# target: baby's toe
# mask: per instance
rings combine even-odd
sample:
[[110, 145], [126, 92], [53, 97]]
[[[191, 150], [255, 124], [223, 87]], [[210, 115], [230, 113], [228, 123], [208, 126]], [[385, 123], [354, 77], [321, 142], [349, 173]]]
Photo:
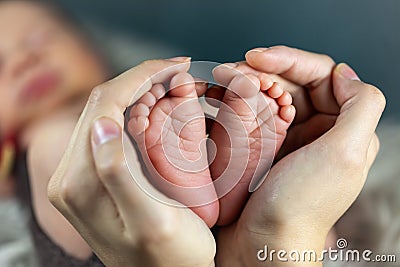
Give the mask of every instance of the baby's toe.
[[150, 91], [151, 94], [155, 97], [157, 101], [164, 97], [166, 92], [165, 87], [161, 84], [155, 84]]
[[197, 98], [196, 86], [195, 85], [194, 78], [188, 73], [178, 73], [172, 79], [171, 78], [169, 95], [173, 97], [186, 97]]
[[287, 106], [292, 104], [292, 97], [289, 92], [283, 90], [279, 84], [278, 83], [274, 83], [267, 91], [268, 96], [276, 100], [279, 105], [282, 106]]
[[150, 110], [156, 103], [159, 100], [165, 95], [165, 89], [163, 85], [161, 84], [155, 84], [151, 89], [150, 91], [146, 93], [139, 99], [137, 103], [141, 103], [149, 107]]
[[143, 103], [139, 103], [135, 105], [131, 108], [130, 114], [131, 116], [129, 121], [128, 122], [128, 130], [129, 132], [134, 138], [138, 136], [144, 132], [147, 128], [149, 124], [149, 120], [148, 117], [150, 113], [149, 107]]
[[295, 115], [295, 107], [292, 105], [288, 105], [286, 106], [282, 106], [279, 112], [279, 115], [286, 123], [291, 124], [293, 122]]
[[251, 75], [239, 75], [235, 76], [229, 85], [226, 92], [226, 95], [233, 97], [245, 99], [251, 98], [257, 96], [260, 90], [260, 81], [256, 76], [249, 74]]
[[289, 92], [285, 91], [284, 91], [281, 96], [277, 99], [278, 104], [281, 106], [287, 106], [292, 104], [292, 97]]
[[284, 91], [278, 83], [273, 83], [273, 84], [267, 91], [268, 96], [272, 97], [270, 98], [278, 99], [283, 95]]
[[258, 75], [258, 77], [260, 81], [261, 85], [260, 86], [261, 91], [263, 91], [263, 92], [268, 90], [275, 84], [273, 80], [270, 75], [263, 73], [262, 73]]
[[236, 69], [237, 65], [236, 63], [225, 63], [220, 65], [219, 65], [213, 69], [212, 73], [215, 81], [220, 85], [225, 87], [229, 85], [229, 84], [235, 76], [240, 74], [240, 72]]

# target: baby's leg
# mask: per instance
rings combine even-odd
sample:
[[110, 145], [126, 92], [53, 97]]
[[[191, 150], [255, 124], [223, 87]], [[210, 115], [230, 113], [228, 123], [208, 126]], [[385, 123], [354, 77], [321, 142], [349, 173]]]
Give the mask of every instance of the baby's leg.
[[216, 182], [216, 189], [219, 196], [227, 191], [232, 186], [232, 190], [220, 199], [220, 215], [218, 221], [218, 225], [225, 225], [233, 222], [239, 215], [249, 195], [249, 185], [253, 177], [257, 180], [267, 172], [272, 164], [274, 157], [285, 139], [287, 130], [294, 118], [295, 112], [290, 94], [282, 90], [278, 84], [271, 82], [265, 74], [258, 77], [252, 75], [237, 75], [230, 84], [223, 98], [216, 122], [211, 131], [211, 139], [215, 142], [217, 149], [216, 157], [210, 168], [213, 179], [221, 178], [221, 183]]
[[161, 84], [157, 84], [132, 107], [128, 128], [130, 133], [138, 144], [143, 157], [148, 157], [151, 166], [147, 166], [152, 174], [151, 182], [163, 193], [189, 207], [205, 221], [209, 227], [215, 224], [218, 216], [218, 203], [208, 166], [206, 143], [206, 134], [204, 113], [198, 100], [194, 81], [191, 75], [183, 72], [173, 77], [170, 84], [171, 90], [165, 95], [165, 89]]

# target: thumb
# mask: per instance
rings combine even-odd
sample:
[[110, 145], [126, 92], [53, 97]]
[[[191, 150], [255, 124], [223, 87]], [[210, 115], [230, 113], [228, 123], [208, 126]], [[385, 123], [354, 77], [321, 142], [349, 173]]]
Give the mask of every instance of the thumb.
[[[92, 154], [96, 171], [102, 183], [113, 198], [122, 199], [126, 197], [126, 195], [133, 194], [126, 189], [132, 186], [131, 179], [126, 167], [122, 144], [122, 130], [118, 123], [111, 119], [106, 117], [103, 117], [96, 120], [93, 125], [91, 133], [91, 140]], [[124, 203], [127, 201], [120, 201]]]
[[377, 88], [371, 85], [361, 82], [356, 73], [347, 64], [343, 63], [336, 67], [332, 75], [334, 95], [340, 107], [340, 113], [334, 126], [329, 133], [341, 137], [343, 142], [347, 145], [351, 144], [353, 150], [362, 149], [367, 149], [374, 135], [376, 128], [386, 104], [385, 98], [382, 92]]
[[[133, 209], [142, 210], [143, 208], [156, 210], [160, 208], [160, 203], [156, 199], [165, 201], [165, 197], [150, 184], [141, 170], [139, 159], [135, 157], [136, 153], [133, 146], [130, 143], [129, 137], [124, 133], [118, 123], [111, 118], [101, 117], [94, 122], [91, 132], [91, 140], [92, 154], [97, 175], [111, 197], [119, 208], [123, 216], [127, 219], [133, 213]], [[129, 169], [128, 164], [131, 164]]]

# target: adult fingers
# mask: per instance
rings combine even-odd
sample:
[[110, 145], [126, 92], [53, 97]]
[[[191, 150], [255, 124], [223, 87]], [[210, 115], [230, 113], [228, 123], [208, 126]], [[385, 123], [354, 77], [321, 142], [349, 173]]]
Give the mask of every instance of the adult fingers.
[[321, 114], [317, 114], [310, 118], [306, 121], [293, 126], [289, 129], [284, 143], [282, 147], [279, 151], [277, 155], [275, 161], [279, 160], [283, 157], [296, 150], [306, 145], [311, 143], [317, 139], [322, 135], [332, 128], [335, 123], [337, 116], [331, 115]]
[[329, 56], [308, 52], [297, 49], [284, 46], [277, 46], [269, 48], [259, 48], [251, 50], [246, 54], [246, 60], [249, 65], [258, 70], [268, 73], [278, 74], [287, 79], [295, 83], [309, 88], [312, 101], [316, 109], [321, 112], [329, 114], [338, 114], [338, 107], [333, 96], [332, 91], [331, 76], [335, 63]]
[[365, 171], [368, 172], [373, 164], [376, 158], [380, 148], [380, 142], [378, 137], [375, 133], [372, 138], [372, 140], [368, 149], [367, 156], [366, 164], [366, 168]]
[[164, 82], [179, 72], [187, 72], [190, 66], [190, 58], [179, 58], [172, 60], [154, 60], [146, 61], [111, 80], [97, 87], [93, 90], [88, 103], [88, 108], [91, 112], [91, 117], [102, 116], [109, 116], [118, 122], [122, 127], [123, 123], [123, 113], [127, 107], [131, 105], [143, 96], [155, 84]]
[[123, 113], [127, 107], [138, 99], [147, 91], [151, 88], [152, 84], [162, 82], [177, 73], [188, 70], [190, 64], [187, 58], [182, 59], [166, 60], [157, 60], [147, 61], [122, 74], [116, 78], [97, 87], [93, 91], [75, 129], [68, 147], [56, 171], [53, 175], [49, 183], [48, 192], [49, 198], [56, 207], [61, 211], [65, 210], [64, 214], [72, 212], [83, 214], [92, 210], [93, 202], [100, 198], [102, 185], [98, 177], [94, 166], [90, 142], [91, 127], [96, 119], [105, 116], [111, 118], [118, 123], [119, 127], [123, 128], [124, 117]]
[[122, 143], [122, 129], [116, 122], [108, 118], [104, 117], [97, 120], [93, 125], [91, 133], [91, 143], [95, 169], [97, 174], [105, 188], [112, 197], [117, 207], [125, 207], [125, 205], [132, 205], [132, 198], [138, 193], [135, 185], [126, 165], [123, 146]]
[[[296, 117], [294, 121], [294, 124], [305, 121], [307, 119], [314, 113], [314, 109], [310, 102], [309, 93], [301, 86], [276, 74], [268, 74], [267, 77], [269, 79], [273, 82], [279, 83], [281, 86], [283, 88], [290, 93], [293, 99], [293, 104], [296, 108]], [[217, 66], [213, 71], [213, 75], [215, 80], [222, 86], [227, 87], [234, 77], [239, 74], [242, 75], [252, 74], [257, 76], [264, 75], [263, 79], [267, 76], [262, 71], [255, 69], [250, 66], [245, 62], [239, 62], [235, 63], [228, 63]]]
[[[213, 76], [217, 83], [223, 87], [227, 87], [231, 82], [234, 77], [240, 74], [241, 75], [254, 74], [252, 75], [259, 76], [265, 74], [265, 73], [259, 70], [255, 69], [249, 65], [245, 61], [241, 61], [241, 62], [221, 64], [213, 69]], [[294, 88], [298, 89], [302, 87], [278, 75], [271, 73], [270, 72], [267, 78], [272, 82], [276, 82], [281, 84], [283, 88], [290, 91], [290, 88]]]
[[374, 138], [376, 128], [386, 104], [385, 98], [381, 91], [374, 86], [361, 82], [355, 72], [347, 65], [342, 63], [338, 65], [333, 74], [333, 80], [334, 94], [341, 110], [334, 127], [327, 133], [327, 136], [332, 135], [340, 137], [340, 140], [334, 145], [339, 145], [339, 148], [347, 151], [349, 155], [357, 155], [361, 153], [366, 153], [373, 138]]
[[[122, 134], [122, 130], [116, 122], [112, 119], [103, 117], [97, 120], [94, 124], [91, 135], [92, 150], [96, 172], [101, 181], [114, 203], [119, 214], [128, 225], [133, 229], [138, 228], [140, 223], [147, 218], [154, 218], [156, 213], [157, 220], [161, 221], [166, 217], [169, 212], [176, 212], [176, 210], [167, 207], [161, 202], [167, 200], [166, 197], [152, 187], [143, 174], [140, 167], [131, 165], [130, 170], [127, 165], [137, 163], [140, 161], [132, 155], [136, 154], [132, 145], [129, 152], [125, 150], [130, 148], [126, 145], [123, 148]], [[124, 141], [129, 142], [129, 140]]]

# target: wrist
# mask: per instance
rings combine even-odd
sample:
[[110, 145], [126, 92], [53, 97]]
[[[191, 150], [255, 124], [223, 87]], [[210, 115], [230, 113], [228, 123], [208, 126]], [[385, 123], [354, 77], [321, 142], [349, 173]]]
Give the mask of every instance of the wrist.
[[273, 267], [290, 266], [303, 267], [301, 266], [314, 267], [321, 266], [325, 256], [323, 251], [324, 247], [324, 238], [322, 238], [318, 235], [298, 235], [298, 233], [292, 233], [288, 232], [283, 235], [276, 235], [268, 237], [260, 238], [257, 244], [257, 252], [256, 257], [257, 261], [263, 264], [263, 266]]
[[327, 256], [324, 251], [324, 247], [326, 236], [328, 231], [316, 230], [311, 227], [306, 228], [290, 227], [281, 225], [272, 227], [270, 226], [264, 227], [263, 231], [259, 231], [242, 226], [231, 227], [228, 231], [221, 232], [218, 238], [218, 243], [225, 246], [219, 246], [216, 261], [218, 267], [231, 266], [266, 266], [270, 267], [293, 266], [299, 267], [306, 266], [322, 266], [323, 258]]

